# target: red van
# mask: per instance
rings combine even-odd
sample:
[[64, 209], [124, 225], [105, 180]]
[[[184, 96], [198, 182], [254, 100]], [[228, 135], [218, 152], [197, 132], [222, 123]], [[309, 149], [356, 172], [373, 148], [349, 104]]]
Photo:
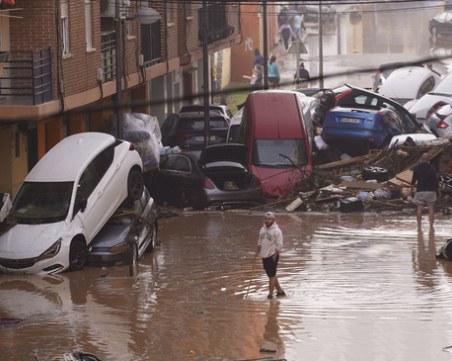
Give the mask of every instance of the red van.
[[250, 93], [246, 100], [242, 117], [240, 136], [240, 142], [248, 145], [248, 158], [249, 168], [260, 181], [265, 195], [270, 197], [288, 195], [293, 192], [298, 181], [308, 178], [312, 170], [312, 161], [311, 157], [312, 147], [313, 128], [309, 108], [309, 98], [299, 92], [287, 90], [263, 90]]

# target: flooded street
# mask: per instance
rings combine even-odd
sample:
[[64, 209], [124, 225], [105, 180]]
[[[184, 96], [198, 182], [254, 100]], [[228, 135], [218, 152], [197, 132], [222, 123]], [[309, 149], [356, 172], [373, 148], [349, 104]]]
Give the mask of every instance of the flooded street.
[[[140, 261], [135, 276], [130, 276], [128, 266], [103, 268], [87, 267], [83, 271], [44, 277], [0, 275], [0, 361], [64, 361], [63, 354], [75, 351], [91, 352], [103, 361], [247, 361], [255, 360], [320, 361], [452, 361], [452, 262], [435, 259], [435, 253], [452, 234], [451, 215], [436, 214], [435, 234], [429, 234], [427, 216], [424, 214], [424, 231], [418, 234], [414, 208], [405, 214], [327, 213], [305, 213], [277, 214], [277, 222], [283, 231], [284, 245], [277, 276], [288, 297], [267, 299], [267, 279], [260, 260], [254, 257], [263, 212], [188, 212], [179, 216], [159, 219], [158, 247]], [[374, 20], [375, 34], [366, 41], [366, 46], [375, 46], [373, 55], [366, 48], [345, 53], [353, 39], [342, 32], [324, 36], [326, 87], [332, 87], [347, 81], [363, 87], [371, 87], [373, 74], [359, 72], [385, 62], [399, 60], [398, 55], [426, 59], [435, 55], [429, 43], [428, 20], [437, 8], [417, 12], [388, 10], [377, 15]], [[319, 75], [318, 33], [308, 35], [306, 46], [308, 51], [303, 57], [314, 79]], [[298, 54], [283, 53], [278, 59], [285, 73], [285, 83], [291, 87]], [[349, 13], [343, 13], [339, 26], [350, 27]], [[333, 75], [339, 72], [351, 72], [338, 78]]]
[[160, 220], [159, 244], [154, 253], [148, 253], [140, 263], [137, 276], [130, 277], [128, 267], [88, 268], [81, 272], [62, 274], [50, 277], [0, 275], [1, 360], [60, 360], [62, 354], [74, 351], [90, 352], [104, 361], [151, 360], [305, 360], [450, 360], [452, 356], [447, 348], [452, 346], [452, 316], [450, 305], [452, 297], [452, 262], [435, 260], [435, 252], [452, 233], [452, 224], [448, 216], [437, 214], [435, 238], [429, 237], [427, 219], [424, 215], [424, 232], [418, 236], [414, 214], [401, 215], [383, 214], [281, 214], [276, 217], [284, 235], [284, 247], [277, 276], [288, 297], [267, 300], [267, 280], [259, 260], [254, 259], [258, 231], [262, 221], [262, 213], [192, 213]]

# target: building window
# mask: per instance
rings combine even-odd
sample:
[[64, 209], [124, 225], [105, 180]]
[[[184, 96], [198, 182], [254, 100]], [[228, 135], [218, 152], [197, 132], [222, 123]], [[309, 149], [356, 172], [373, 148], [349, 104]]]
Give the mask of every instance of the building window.
[[91, 0], [84, 0], [85, 14], [85, 33], [86, 47], [87, 51], [89, 51], [93, 49], [92, 38], [92, 15]]
[[62, 50], [63, 56], [68, 54], [70, 53], [69, 44], [69, 29], [68, 8], [68, 0], [61, 0], [61, 24], [62, 30], [61, 28], [62, 34]]

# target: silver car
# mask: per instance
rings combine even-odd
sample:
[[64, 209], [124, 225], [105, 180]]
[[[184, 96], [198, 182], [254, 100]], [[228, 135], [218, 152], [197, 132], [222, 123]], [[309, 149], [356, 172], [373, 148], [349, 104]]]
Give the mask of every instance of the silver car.
[[434, 134], [438, 137], [446, 137], [452, 135], [452, 104], [443, 104], [437, 107], [430, 115], [426, 121], [423, 127], [428, 131]]

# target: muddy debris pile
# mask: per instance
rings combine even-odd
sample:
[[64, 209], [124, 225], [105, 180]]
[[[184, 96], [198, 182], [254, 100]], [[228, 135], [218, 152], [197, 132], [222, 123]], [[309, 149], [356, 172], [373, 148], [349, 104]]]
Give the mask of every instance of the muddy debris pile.
[[450, 200], [452, 193], [452, 142], [447, 138], [443, 138], [417, 145], [408, 139], [403, 144], [380, 150], [371, 150], [368, 154], [352, 157], [342, 154], [334, 153], [323, 156], [321, 162], [316, 162], [311, 175], [309, 179], [299, 183], [294, 194], [266, 202], [262, 207], [269, 208], [284, 209], [289, 212], [298, 211], [335, 211], [348, 212], [368, 210], [373, 211], [399, 211], [414, 212], [415, 204], [411, 201], [416, 188], [411, 184], [412, 176], [412, 169], [419, 161], [423, 153], [427, 153], [432, 164], [434, 164], [440, 176], [440, 186], [438, 200], [436, 204], [437, 209], [449, 214]]

